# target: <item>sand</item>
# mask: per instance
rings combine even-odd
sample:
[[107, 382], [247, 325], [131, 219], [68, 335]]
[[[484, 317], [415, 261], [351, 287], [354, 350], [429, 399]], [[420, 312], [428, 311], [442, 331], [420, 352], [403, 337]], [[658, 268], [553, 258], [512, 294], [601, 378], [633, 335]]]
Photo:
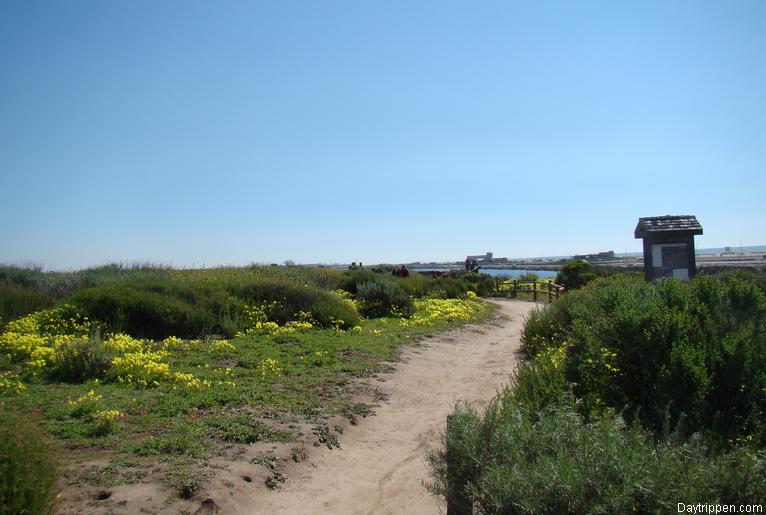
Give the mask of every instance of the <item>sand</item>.
[[404, 348], [393, 373], [385, 375], [385, 382], [376, 385], [389, 396], [376, 410], [376, 416], [369, 417], [344, 431], [340, 449], [312, 448], [307, 461], [296, 465], [289, 470], [287, 481], [273, 492], [262, 488], [215, 499], [221, 513], [258, 514], [435, 514], [445, 512], [444, 504], [424, 488], [423, 483], [431, 480], [424, 456], [428, 448], [437, 448], [448, 415], [456, 403], [462, 401], [485, 403], [506, 383], [518, 360], [519, 338], [524, 315], [536, 306], [528, 302], [498, 300], [501, 317], [484, 324], [465, 327], [425, 339], [420, 346]]

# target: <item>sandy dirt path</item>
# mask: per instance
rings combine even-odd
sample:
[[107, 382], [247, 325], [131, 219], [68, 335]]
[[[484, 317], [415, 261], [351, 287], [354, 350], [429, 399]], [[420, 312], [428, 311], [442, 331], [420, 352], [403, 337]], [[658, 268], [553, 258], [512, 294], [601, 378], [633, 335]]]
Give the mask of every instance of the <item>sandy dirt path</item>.
[[436, 514], [445, 512], [444, 506], [421, 485], [430, 479], [424, 457], [426, 449], [438, 446], [447, 416], [458, 401], [487, 402], [507, 380], [518, 359], [519, 339], [524, 315], [536, 306], [532, 303], [497, 299], [500, 308], [500, 317], [483, 324], [464, 327], [428, 338], [419, 346], [407, 347], [401, 351], [401, 361], [394, 364], [396, 371], [385, 376], [385, 382], [375, 384], [390, 397], [376, 410], [376, 415], [360, 421], [358, 426], [349, 428], [343, 436], [340, 450], [319, 449], [310, 456], [309, 461], [291, 471], [288, 481], [277, 491], [261, 491], [251, 496], [236, 496], [221, 505], [223, 513], [263, 514]]

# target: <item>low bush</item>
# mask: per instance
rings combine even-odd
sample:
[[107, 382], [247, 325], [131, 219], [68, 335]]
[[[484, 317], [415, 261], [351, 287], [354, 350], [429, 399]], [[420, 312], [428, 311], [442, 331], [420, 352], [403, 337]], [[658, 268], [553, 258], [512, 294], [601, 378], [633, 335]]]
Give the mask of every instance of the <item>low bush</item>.
[[496, 284], [494, 278], [488, 274], [472, 273], [467, 273], [460, 278], [468, 284], [468, 289], [480, 296], [485, 297], [493, 294], [496, 289]]
[[227, 290], [233, 295], [251, 304], [267, 304], [276, 303], [275, 308], [270, 310], [270, 319], [280, 324], [296, 320], [296, 316], [302, 311], [311, 314], [318, 325], [322, 327], [332, 327], [338, 322], [341, 328], [346, 329], [358, 324], [360, 319], [353, 309], [331, 293], [310, 285], [296, 283], [292, 281], [273, 279], [263, 279], [242, 284], [227, 285]]
[[388, 316], [410, 316], [414, 310], [414, 306], [411, 299], [403, 289], [396, 284], [389, 281], [377, 280], [358, 284], [357, 298], [360, 303], [360, 312], [368, 318], [372, 318]]
[[171, 336], [195, 338], [206, 334], [222, 334], [230, 338], [238, 331], [246, 329], [243, 311], [251, 305], [269, 305], [269, 319], [281, 325], [296, 320], [301, 312], [309, 313], [318, 326], [349, 328], [359, 323], [359, 317], [349, 305], [330, 293], [312, 285], [300, 283], [288, 277], [278, 277], [234, 272], [230, 275], [212, 269], [208, 275], [201, 273], [180, 274], [175, 277], [162, 280], [132, 280], [105, 283], [79, 291], [70, 297], [70, 302], [90, 317], [105, 323], [107, 330], [114, 332], [124, 332], [140, 338], [162, 339]]
[[55, 362], [46, 371], [51, 379], [71, 383], [82, 383], [91, 379], [105, 379], [112, 367], [112, 361], [117, 355], [114, 349], [103, 344], [99, 336], [95, 335], [89, 338], [73, 338], [60, 343], [57, 350]]
[[57, 476], [57, 455], [56, 450], [42, 430], [40, 422], [3, 408], [0, 412], [0, 491], [0, 515], [13, 515], [26, 514], [33, 515], [50, 513], [56, 492], [55, 483]]
[[[108, 283], [82, 290], [70, 297], [70, 302], [91, 318], [103, 322], [111, 332], [124, 332], [136, 337], [143, 338], [161, 339], [170, 336], [197, 337], [210, 331], [215, 324], [214, 314], [197, 304], [193, 303], [193, 293], [184, 291], [168, 292], [163, 283], [144, 281], [132, 281], [120, 283]], [[190, 298], [180, 298], [186, 292]]]
[[340, 289], [342, 289], [352, 294], [356, 294], [360, 284], [378, 280], [385, 276], [385, 274], [378, 274], [370, 270], [364, 269], [356, 269], [345, 272], [343, 278], [338, 285]]
[[742, 449], [720, 456], [708, 455], [704, 446], [695, 440], [679, 443], [670, 438], [658, 442], [648, 433], [636, 426], [628, 427], [619, 415], [610, 412], [591, 422], [586, 422], [571, 402], [564, 399], [533, 414], [522, 408], [507, 389], [491, 403], [482, 415], [468, 406], [458, 406], [449, 419], [441, 450], [430, 453], [428, 460], [435, 478], [430, 490], [447, 498], [448, 508], [458, 513], [596, 513], [663, 512], [676, 509], [676, 503], [685, 499], [714, 499], [723, 504], [743, 504], [761, 502], [766, 494], [766, 454]]

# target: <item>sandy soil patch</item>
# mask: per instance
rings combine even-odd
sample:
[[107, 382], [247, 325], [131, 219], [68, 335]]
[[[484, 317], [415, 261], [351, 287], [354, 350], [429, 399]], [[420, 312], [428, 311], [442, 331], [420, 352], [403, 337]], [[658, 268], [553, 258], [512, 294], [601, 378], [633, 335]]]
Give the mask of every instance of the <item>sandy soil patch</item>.
[[307, 448], [307, 461], [285, 468], [288, 479], [273, 492], [263, 488], [239, 489], [235, 494], [215, 499], [222, 513], [309, 514], [424, 514], [445, 512], [444, 506], [423, 487], [422, 482], [431, 480], [423, 457], [427, 449], [438, 445], [448, 415], [456, 403], [463, 400], [482, 403], [490, 399], [508, 378], [518, 359], [519, 339], [524, 317], [535, 305], [527, 302], [496, 300], [500, 307], [500, 317], [481, 325], [468, 326], [426, 339], [418, 346], [403, 348], [400, 362], [392, 364], [397, 371], [378, 378], [383, 380], [377, 386], [389, 396], [376, 410], [376, 416], [366, 418], [344, 431], [340, 449]]

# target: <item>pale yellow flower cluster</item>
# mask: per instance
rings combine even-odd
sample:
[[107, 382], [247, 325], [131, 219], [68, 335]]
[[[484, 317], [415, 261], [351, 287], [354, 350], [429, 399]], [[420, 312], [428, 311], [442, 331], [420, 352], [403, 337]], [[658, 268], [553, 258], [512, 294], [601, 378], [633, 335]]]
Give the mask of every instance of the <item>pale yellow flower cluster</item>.
[[7, 393], [14, 393], [18, 394], [25, 390], [24, 384], [13, 374], [9, 372], [0, 372], [0, 394]]
[[[6, 329], [0, 336], [0, 352], [6, 352], [12, 361], [22, 362], [32, 370], [55, 366], [60, 359], [60, 352], [65, 341], [87, 343], [91, 332], [97, 327], [85, 317], [78, 314], [69, 307], [65, 306], [37, 312], [7, 323]], [[167, 361], [171, 352], [190, 349], [202, 345], [200, 340], [185, 341], [177, 337], [170, 337], [157, 344], [149, 340], [136, 339], [126, 334], [108, 334], [102, 342], [104, 346], [113, 350], [116, 355], [112, 360], [113, 373], [119, 383], [155, 387], [164, 381], [170, 381], [183, 387], [191, 388], [210, 387], [210, 382], [192, 377], [188, 374], [183, 374], [179, 377], [171, 376], [170, 366]], [[0, 392], [22, 391], [24, 387], [20, 381], [9, 379], [8, 373], [0, 376]], [[210, 343], [208, 351], [234, 350], [233, 346], [226, 339]]]
[[[281, 326], [274, 322], [268, 320], [267, 312], [277, 305], [274, 302], [268, 305], [254, 306], [248, 306], [245, 311], [249, 327], [244, 331], [240, 331], [235, 334], [235, 338], [239, 339], [264, 334], [271, 334], [273, 335], [307, 331], [314, 329], [316, 322], [310, 312], [300, 311], [294, 317], [298, 320], [288, 322]], [[342, 325], [342, 320], [337, 322]]]
[[261, 375], [262, 379], [267, 381], [274, 380], [282, 376], [283, 368], [279, 364], [278, 360], [271, 358], [266, 358], [260, 362], [257, 368]]
[[401, 324], [406, 327], [421, 326], [425, 326], [447, 322], [462, 322], [471, 320], [476, 316], [477, 312], [484, 308], [484, 303], [474, 295], [460, 299], [423, 298], [414, 300], [415, 311], [409, 319], [402, 319]]
[[334, 290], [330, 292], [336, 297], [344, 304], [351, 309], [359, 316], [359, 302], [355, 299], [354, 299], [350, 293], [344, 290]]
[[73, 310], [68, 306], [63, 306], [33, 313], [8, 323], [4, 332], [0, 336], [0, 351], [7, 352], [14, 361], [25, 361], [30, 368], [43, 368], [56, 361], [56, 354], [58, 349], [64, 341], [76, 339], [84, 339], [95, 329], [95, 325], [85, 317], [77, 313], [66, 315]]
[[567, 344], [556, 347], [551, 347], [544, 350], [538, 354], [535, 358], [536, 361], [546, 361], [551, 364], [554, 368], [558, 369], [564, 366], [566, 356]]

